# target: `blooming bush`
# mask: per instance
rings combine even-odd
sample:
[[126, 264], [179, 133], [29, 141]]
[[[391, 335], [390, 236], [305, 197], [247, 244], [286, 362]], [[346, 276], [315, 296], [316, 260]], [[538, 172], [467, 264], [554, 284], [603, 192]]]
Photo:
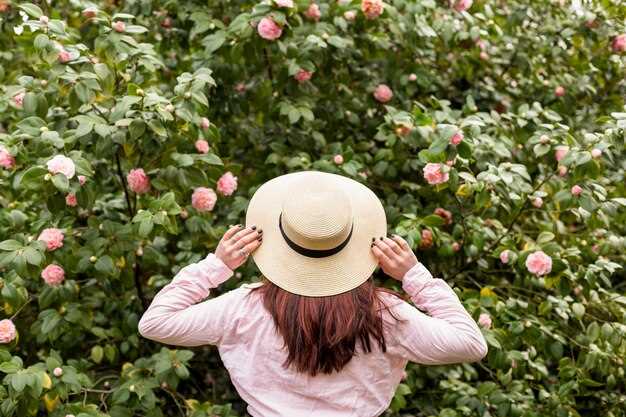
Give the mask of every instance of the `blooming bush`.
[[[3, 311], [0, 320], [0, 416], [100, 416], [125, 417], [137, 415], [244, 416], [244, 409], [213, 347], [181, 348], [159, 345], [138, 336], [137, 321], [155, 293], [182, 267], [212, 252], [229, 224], [242, 223], [249, 199], [262, 182], [291, 170], [314, 169], [337, 173], [367, 184], [384, 202], [390, 231], [404, 236], [431, 272], [451, 284], [484, 333], [491, 350], [482, 363], [429, 367], [410, 364], [386, 416], [624, 416], [626, 339], [624, 148], [626, 125], [626, 12], [619, 2], [433, 1], [380, 0], [216, 2], [84, 2], [22, 3], [0, 0], [0, 301]], [[260, 278], [252, 261], [218, 289], [216, 294]], [[374, 274], [380, 285], [400, 289], [379, 271]]]

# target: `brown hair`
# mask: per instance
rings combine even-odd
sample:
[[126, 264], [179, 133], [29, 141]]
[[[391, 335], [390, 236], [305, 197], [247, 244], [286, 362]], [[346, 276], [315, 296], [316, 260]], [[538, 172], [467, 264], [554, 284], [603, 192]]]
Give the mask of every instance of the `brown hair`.
[[290, 293], [264, 278], [263, 285], [253, 288], [251, 292], [260, 292], [265, 306], [273, 318], [277, 331], [281, 334], [288, 349], [288, 356], [283, 366], [286, 368], [293, 364], [298, 371], [314, 376], [319, 373], [330, 374], [334, 371], [340, 371], [351, 359], [355, 352], [357, 340], [361, 343], [364, 352], [372, 352], [372, 339], [386, 352], [382, 313], [384, 309], [389, 310], [394, 319], [399, 320], [391, 311], [380, 296], [381, 292], [391, 293], [404, 300], [404, 297], [392, 290], [376, 286], [372, 277], [355, 289], [338, 295], [319, 297], [309, 297]]

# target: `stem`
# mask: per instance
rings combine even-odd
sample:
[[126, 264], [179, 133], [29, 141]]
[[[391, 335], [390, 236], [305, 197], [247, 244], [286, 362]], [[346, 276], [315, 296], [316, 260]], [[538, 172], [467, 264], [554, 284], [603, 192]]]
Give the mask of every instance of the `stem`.
[[273, 76], [271, 62], [269, 56], [269, 54], [266, 47], [264, 47], [263, 50], [264, 50], [264, 54], [267, 66], [268, 75], [270, 79], [272, 82], [273, 84]]
[[137, 294], [139, 298], [144, 311], [148, 308], [148, 304], [143, 293], [143, 291], [140, 277], [141, 275], [141, 269], [139, 263], [136, 259], [134, 267], [134, 277], [135, 285], [137, 292]]
[[10, 320], [13, 320], [22, 309], [34, 299], [32, 297], [28, 297], [30, 298], [23, 304], [18, 309], [10, 318]]
[[119, 155], [119, 147], [115, 155], [118, 175], [122, 184], [127, 204], [128, 213], [131, 219], [135, 216], [134, 215], [129, 194], [126, 183], [125, 179], [122, 172], [121, 167]]

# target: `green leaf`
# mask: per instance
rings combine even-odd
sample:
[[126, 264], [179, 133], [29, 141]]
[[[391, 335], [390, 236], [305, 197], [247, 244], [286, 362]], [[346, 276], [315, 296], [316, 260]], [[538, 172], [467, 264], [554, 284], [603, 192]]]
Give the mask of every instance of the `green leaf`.
[[92, 361], [98, 364], [100, 364], [102, 360], [104, 355], [104, 351], [102, 347], [98, 345], [94, 346], [93, 346], [91, 350], [90, 357]]
[[55, 187], [60, 191], [63, 192], [67, 192], [69, 188], [69, 181], [67, 177], [63, 174], [61, 173], [56, 173], [52, 178], [52, 182]]
[[421, 221], [422, 224], [429, 226], [439, 226], [444, 225], [445, 221], [441, 216], [437, 215], [431, 215], [424, 217]]
[[43, 14], [43, 12], [37, 5], [29, 3], [24, 3], [17, 6], [30, 16], [36, 18], [34, 19], [39, 19]]
[[96, 270], [103, 273], [107, 275], [114, 275], [115, 271], [115, 267], [112, 258], [108, 255], [104, 255], [98, 259], [94, 266]]
[[11, 240], [6, 240], [2, 242], [0, 242], [0, 250], [9, 251], [14, 251], [22, 248], [23, 244], [16, 240], [13, 240], [9, 239]]
[[578, 303], [573, 303], [571, 307], [574, 314], [578, 319], [582, 318], [585, 313], [585, 308], [582, 304]]

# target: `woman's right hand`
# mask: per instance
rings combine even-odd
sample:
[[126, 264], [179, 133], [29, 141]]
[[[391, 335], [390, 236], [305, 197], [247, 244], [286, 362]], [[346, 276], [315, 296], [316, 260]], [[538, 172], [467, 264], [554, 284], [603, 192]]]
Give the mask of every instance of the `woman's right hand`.
[[383, 237], [378, 237], [373, 241], [371, 245], [374, 256], [378, 259], [379, 264], [384, 273], [401, 282], [406, 273], [414, 266], [418, 263], [417, 258], [407, 242], [401, 237], [393, 234], [393, 238]]

